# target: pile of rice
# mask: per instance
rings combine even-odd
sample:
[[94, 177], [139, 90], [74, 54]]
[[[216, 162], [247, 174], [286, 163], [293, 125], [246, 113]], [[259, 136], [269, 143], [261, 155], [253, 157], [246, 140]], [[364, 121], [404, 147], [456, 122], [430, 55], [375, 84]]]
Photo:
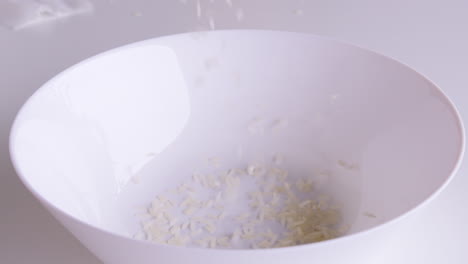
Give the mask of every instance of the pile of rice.
[[[326, 240], [340, 236], [343, 232], [339, 226], [341, 219], [339, 208], [333, 206], [329, 198], [315, 190], [313, 181], [309, 178], [293, 177], [284, 169], [277, 164], [280, 159], [276, 156], [272, 166], [252, 164], [242, 168], [236, 168], [208, 174], [194, 173], [190, 179], [176, 187], [157, 196], [147, 208], [148, 218], [142, 222], [142, 233], [140, 238], [159, 243], [183, 246], [195, 246], [207, 248], [268, 248], [283, 247], [316, 242]], [[212, 160], [213, 164], [218, 161]]]

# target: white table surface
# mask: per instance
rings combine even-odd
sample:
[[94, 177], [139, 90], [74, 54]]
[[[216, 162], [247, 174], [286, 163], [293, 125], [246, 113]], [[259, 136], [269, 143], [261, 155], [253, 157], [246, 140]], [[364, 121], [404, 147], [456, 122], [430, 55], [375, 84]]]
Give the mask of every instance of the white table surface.
[[[34, 200], [18, 179], [10, 163], [7, 149], [9, 129], [15, 114], [23, 102], [44, 82], [65, 68], [85, 58], [105, 50], [128, 43], [153, 37], [192, 30], [200, 25], [208, 26], [207, 19], [197, 21], [194, 0], [188, 0], [188, 4], [182, 4], [177, 0], [139, 0], [135, 1], [115, 0], [94, 0], [95, 12], [88, 16], [79, 16], [18, 31], [0, 28], [0, 263], [101, 263], [93, 256]], [[369, 0], [232, 0], [235, 6], [244, 8], [245, 18], [240, 22], [235, 20], [235, 11], [226, 7], [224, 0], [216, 0], [214, 5], [208, 0], [201, 0], [203, 5], [216, 7], [213, 12], [217, 28], [246, 28], [269, 29], [307, 32], [324, 35], [356, 44], [393, 57], [416, 69], [438, 84], [454, 101], [463, 116], [468, 116], [468, 1], [408, 0], [383, 1]], [[401, 236], [386, 245], [388, 254], [386, 263], [420, 263], [431, 264], [446, 263], [457, 264], [468, 263], [468, 191], [467, 165], [466, 161], [452, 182], [433, 202], [408, 218]], [[302, 9], [303, 15], [294, 14], [295, 9]], [[342, 263], [353, 263], [349, 260]]]

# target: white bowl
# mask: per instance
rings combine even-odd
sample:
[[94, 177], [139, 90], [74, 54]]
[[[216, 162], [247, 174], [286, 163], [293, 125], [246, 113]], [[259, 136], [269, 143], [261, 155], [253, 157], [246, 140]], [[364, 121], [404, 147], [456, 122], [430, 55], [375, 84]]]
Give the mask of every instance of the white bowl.
[[[27, 102], [19, 113], [12, 128], [10, 145], [12, 161], [22, 181], [44, 206], [90, 250], [106, 263], [218, 263], [341, 263], [346, 260], [356, 263], [376, 263], [383, 241], [396, 230], [403, 217], [434, 197], [447, 183], [455, 172], [462, 157], [464, 142], [462, 123], [454, 107], [437, 86], [416, 72], [396, 61], [366, 50], [317, 36], [293, 33], [258, 31], [216, 31], [211, 32], [184, 34], [148, 40], [118, 48], [90, 58], [66, 70], [42, 86]], [[157, 192], [189, 175], [209, 157], [219, 156], [225, 165], [238, 165], [261, 154], [270, 154], [280, 151], [287, 157], [291, 171], [328, 170], [331, 176], [321, 182], [321, 187], [343, 204], [344, 221], [352, 227], [346, 236], [324, 242], [287, 248], [256, 250], [217, 250], [167, 246], [132, 239], [130, 235], [138, 229], [138, 222], [134, 215], [136, 206], [146, 205]], [[262, 135], [253, 135], [248, 131], [249, 121], [261, 117], [267, 128], [276, 120], [288, 120], [288, 126], [275, 132], [267, 129]], [[376, 218], [365, 217], [366, 211], [375, 214]]]

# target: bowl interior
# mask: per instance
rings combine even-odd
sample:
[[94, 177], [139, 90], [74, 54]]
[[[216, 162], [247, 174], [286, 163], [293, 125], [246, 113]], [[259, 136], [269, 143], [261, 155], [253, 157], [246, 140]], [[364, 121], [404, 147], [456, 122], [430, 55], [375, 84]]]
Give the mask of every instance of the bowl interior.
[[[280, 153], [291, 175], [309, 176], [315, 180], [317, 188], [333, 197], [342, 207], [345, 222], [351, 226], [350, 233], [370, 228], [395, 218], [424, 201], [447, 181], [459, 158], [462, 147], [461, 123], [449, 101], [432, 83], [410, 69], [392, 60], [352, 46], [308, 35], [289, 33], [250, 31], [219, 32], [186, 34], [145, 41], [113, 50], [84, 61], [62, 73], [44, 85], [26, 104], [18, 116], [12, 132], [12, 158], [23, 180], [45, 202], [93, 226], [124, 235], [132, 234], [139, 226], [134, 213], [151, 201], [155, 194], [191, 176], [193, 172], [211, 170], [208, 158], [219, 158], [221, 168], [244, 167], [251, 162], [268, 162], [275, 153]], [[378, 217], [366, 217], [367, 211]]]

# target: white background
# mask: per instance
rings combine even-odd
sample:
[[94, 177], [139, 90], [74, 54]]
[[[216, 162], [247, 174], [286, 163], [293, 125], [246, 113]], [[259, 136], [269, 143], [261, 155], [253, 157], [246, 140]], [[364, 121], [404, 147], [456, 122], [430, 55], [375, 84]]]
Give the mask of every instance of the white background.
[[[44, 82], [70, 65], [99, 52], [128, 43], [149, 38], [192, 30], [201, 25], [208, 26], [207, 19], [197, 20], [194, 0], [187, 0], [187, 5], [175, 0], [140, 0], [136, 1], [112, 0], [94, 0], [94, 13], [87, 16], [78, 16], [17, 31], [0, 27], [0, 263], [100, 263], [45, 211], [26, 190], [16, 176], [10, 163], [7, 149], [9, 129], [15, 114], [23, 102]], [[395, 0], [391, 1], [369, 0], [232, 0], [234, 6], [243, 8], [245, 16], [241, 22], [236, 21], [235, 9], [229, 9], [223, 0], [215, 0], [215, 4], [210, 4], [210, 0], [201, 0], [203, 6], [212, 5], [216, 28], [256, 28], [308, 32], [328, 36], [356, 44], [398, 59], [419, 71], [438, 84], [453, 100], [463, 116], [468, 116], [468, 0]], [[446, 263], [457, 264], [468, 263], [468, 191], [467, 165], [466, 161], [453, 181], [433, 202], [408, 218], [401, 237], [387, 244], [387, 263], [423, 263], [427, 264]], [[303, 15], [294, 14], [295, 9], [302, 9]], [[0, 17], [5, 14], [5, 10], [0, 10]], [[351, 259], [342, 263], [353, 263]]]

